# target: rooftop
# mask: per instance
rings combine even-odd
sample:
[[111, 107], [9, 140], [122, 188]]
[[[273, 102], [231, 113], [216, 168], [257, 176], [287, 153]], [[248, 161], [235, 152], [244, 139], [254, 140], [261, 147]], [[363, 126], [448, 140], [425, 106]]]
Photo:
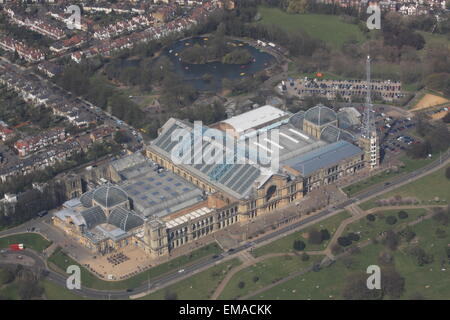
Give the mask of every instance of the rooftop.
[[158, 172], [157, 168], [148, 161], [146, 165], [139, 164], [134, 167], [126, 169], [121, 175], [125, 180], [121, 186], [129, 195], [132, 200], [134, 208], [136, 211], [146, 216], [154, 215], [162, 217], [193, 205], [203, 200], [203, 191], [189, 182], [168, 171]]
[[345, 159], [354, 156], [363, 152], [360, 148], [346, 141], [338, 141], [321, 148], [319, 148], [305, 154], [300, 155], [283, 162], [282, 165], [290, 167], [299, 172], [304, 176], [307, 176], [321, 168], [326, 168], [336, 164]]
[[233, 127], [236, 132], [240, 134], [245, 132], [250, 129], [255, 128], [270, 122], [280, 119], [289, 115], [288, 113], [284, 111], [269, 105], [266, 105], [250, 111], [246, 112], [223, 121], [222, 122], [227, 124]]

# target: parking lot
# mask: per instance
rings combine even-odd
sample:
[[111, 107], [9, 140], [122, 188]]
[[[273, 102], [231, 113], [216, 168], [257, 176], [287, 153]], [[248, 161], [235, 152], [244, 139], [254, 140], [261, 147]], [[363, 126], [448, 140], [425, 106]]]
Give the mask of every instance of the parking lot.
[[411, 134], [411, 131], [414, 130], [416, 124], [414, 120], [410, 118], [405, 118], [399, 117], [395, 118], [386, 114], [381, 110], [375, 111], [376, 117], [376, 123], [377, 129], [380, 135], [380, 151], [383, 159], [389, 159], [397, 156], [413, 144], [420, 143], [418, 139]]

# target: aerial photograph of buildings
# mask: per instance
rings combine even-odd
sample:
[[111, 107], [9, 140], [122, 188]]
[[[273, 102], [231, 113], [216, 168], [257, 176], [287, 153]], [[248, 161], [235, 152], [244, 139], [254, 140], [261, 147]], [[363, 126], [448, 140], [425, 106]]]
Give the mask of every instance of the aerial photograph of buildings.
[[279, 300], [289, 301], [285, 311], [309, 300], [450, 300], [450, 0], [0, 0], [0, 300], [146, 300], [155, 309], [170, 302], [169, 320], [192, 316], [196, 319], [235, 316], [262, 318], [280, 313]]

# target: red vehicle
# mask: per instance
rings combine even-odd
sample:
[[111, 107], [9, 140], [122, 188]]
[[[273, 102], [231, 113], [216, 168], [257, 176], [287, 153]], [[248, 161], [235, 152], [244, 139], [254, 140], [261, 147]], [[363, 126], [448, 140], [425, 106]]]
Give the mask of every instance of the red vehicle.
[[20, 251], [25, 249], [23, 248], [25, 248], [23, 244], [12, 244], [9, 246], [10, 250], [15, 251]]

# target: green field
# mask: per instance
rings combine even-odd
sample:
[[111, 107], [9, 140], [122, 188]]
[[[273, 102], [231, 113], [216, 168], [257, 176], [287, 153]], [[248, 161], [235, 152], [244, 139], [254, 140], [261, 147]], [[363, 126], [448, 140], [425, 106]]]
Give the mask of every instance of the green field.
[[321, 244], [310, 244], [306, 238], [305, 240], [304, 234], [310, 230], [314, 228], [318, 230], [327, 229], [332, 237], [334, 233], [343, 220], [350, 217], [350, 215], [346, 210], [313, 225], [301, 231], [295, 232], [280, 239], [274, 241], [266, 245], [256, 249], [252, 251], [252, 255], [256, 257], [271, 253], [285, 253], [294, 252], [293, 245], [294, 240], [302, 240], [306, 244], [305, 251], [315, 250], [317, 251], [325, 249], [328, 244], [328, 241], [325, 241]]
[[42, 280], [41, 283], [44, 289], [44, 292], [46, 299], [51, 300], [83, 300], [84, 298], [67, 289], [48, 280]]
[[142, 298], [142, 299], [153, 300], [163, 300], [167, 298], [165, 294], [169, 293], [176, 294], [176, 298], [180, 300], [207, 300], [214, 292], [216, 288], [230, 270], [242, 263], [238, 259], [234, 259], [229, 261], [224, 262], [190, 277], [184, 280], [178, 282], [168, 287], [155, 292]]
[[[226, 300], [236, 299], [268, 285], [293, 273], [305, 270], [321, 260], [324, 256], [310, 256], [309, 261], [302, 261], [300, 256], [284, 256], [280, 257], [273, 257], [242, 270], [233, 276], [218, 298]], [[238, 287], [240, 282], [245, 283], [242, 288]]]
[[25, 247], [36, 251], [41, 252], [51, 245], [51, 242], [42, 237], [41, 235], [33, 233], [23, 233], [25, 234], [20, 234], [8, 236], [0, 238], [0, 248], [8, 248], [10, 244], [23, 243]]
[[[363, 210], [367, 210], [376, 207], [376, 201], [380, 199], [387, 199], [395, 196], [408, 197], [413, 197], [420, 201], [430, 204], [447, 204], [450, 200], [450, 180], [445, 177], [445, 167], [430, 174], [412, 182], [388, 192], [374, 198], [360, 205]], [[440, 199], [439, 203], [434, 201], [436, 197]]]
[[[168, 262], [161, 264], [128, 279], [120, 281], [107, 281], [99, 279], [85, 268], [86, 267], [81, 266], [81, 276], [83, 285], [87, 287], [101, 290], [105, 290], [109, 289], [114, 290], [122, 290], [137, 287], [149, 279], [151, 280], [190, 264], [197, 262], [207, 257], [215, 254], [219, 254], [221, 250], [216, 243], [202, 247], [186, 255], [175, 258]], [[54, 252], [52, 256], [48, 258], [49, 266], [56, 271], [60, 272], [67, 269], [68, 266], [73, 264], [80, 265], [59, 249]]]
[[364, 36], [358, 27], [355, 25], [344, 22], [337, 16], [317, 14], [288, 14], [277, 8], [270, 8], [261, 6], [257, 9], [262, 18], [258, 23], [269, 25], [275, 25], [289, 32], [300, 30], [304, 31], [312, 37], [322, 40], [336, 47], [340, 47], [347, 40], [354, 39], [360, 42], [364, 42]]
[[[375, 221], [371, 222], [366, 217], [362, 218], [355, 222], [347, 226], [342, 234], [345, 235], [351, 232], [358, 234], [361, 238], [360, 241], [371, 240], [380, 234], [384, 232], [389, 230], [402, 228], [404, 226], [408, 223], [416, 220], [422, 216], [424, 216], [428, 213], [425, 209], [411, 209], [407, 210], [387, 210], [374, 214], [375, 218]], [[393, 225], [387, 224], [385, 218], [389, 216], [393, 216], [397, 219], [397, 223]], [[400, 219], [398, 216], [398, 211], [404, 211], [408, 213], [408, 217], [404, 219]]]
[[[450, 241], [450, 226], [443, 226], [431, 218], [410, 227], [416, 233], [416, 237], [412, 242], [417, 244], [434, 257], [434, 261], [430, 264], [422, 266], [417, 265], [415, 259], [406, 252], [407, 244], [403, 241], [398, 249], [391, 253], [394, 259], [395, 268], [405, 280], [405, 290], [400, 299], [409, 299], [420, 293], [424, 298], [433, 299], [448, 299], [450, 295], [450, 268], [449, 261], [446, 256], [445, 249]], [[355, 273], [364, 273], [369, 265], [380, 265], [379, 256], [380, 252], [388, 252], [388, 249], [380, 244], [371, 244], [366, 247], [362, 248], [360, 253], [352, 255], [346, 263], [341, 259], [317, 272], [311, 272], [274, 287], [252, 298], [253, 299], [342, 299], [342, 293], [347, 277]], [[435, 232], [437, 228], [445, 229], [447, 233], [445, 238], [436, 237]], [[383, 265], [381, 267], [383, 273]]]
[[450, 47], [450, 40], [448, 37], [448, 35], [440, 34], [433, 34], [429, 32], [419, 31], [418, 31], [424, 38], [426, 42], [425, 51], [430, 45], [441, 44], [445, 44]]
[[366, 189], [379, 183], [387, 181], [392, 178], [399, 175], [408, 173], [419, 169], [429, 164], [437, 159], [438, 155], [434, 154], [431, 158], [421, 159], [413, 159], [405, 155], [399, 159], [404, 163], [404, 166], [398, 168], [398, 170], [388, 170], [384, 171], [366, 179], [353, 184], [344, 188], [343, 190], [348, 196], [352, 196]]

